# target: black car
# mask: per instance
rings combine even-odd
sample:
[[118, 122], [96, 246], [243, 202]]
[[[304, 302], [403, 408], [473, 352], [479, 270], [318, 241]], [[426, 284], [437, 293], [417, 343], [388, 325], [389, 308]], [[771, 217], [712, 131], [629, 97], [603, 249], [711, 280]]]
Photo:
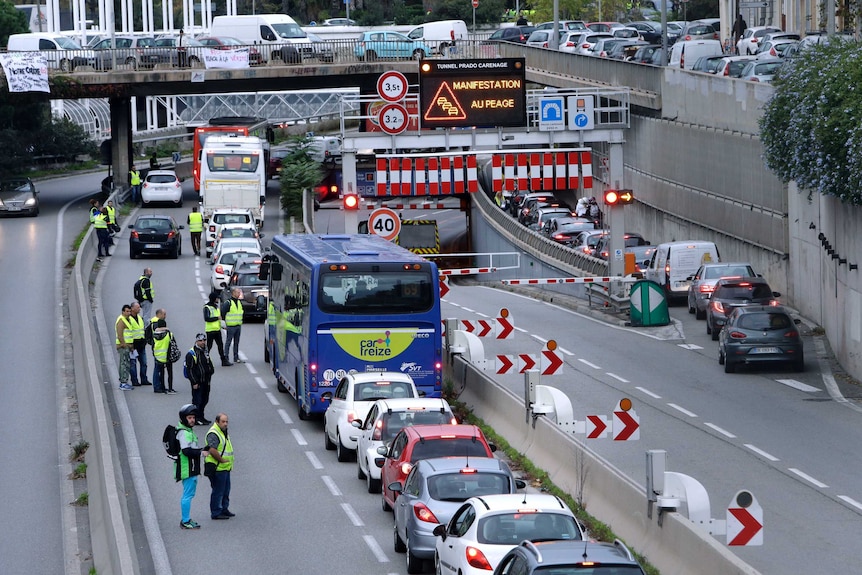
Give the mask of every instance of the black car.
[[130, 251], [130, 258], [134, 259], [143, 254], [162, 254], [169, 255], [176, 260], [182, 252], [182, 239], [180, 231], [184, 226], [178, 225], [174, 218], [167, 215], [147, 214], [138, 216], [134, 224], [127, 226], [131, 230], [129, 239]]
[[525, 44], [531, 33], [536, 30], [534, 26], [512, 26], [498, 29], [488, 39], [483, 41], [482, 44], [495, 44], [501, 42], [511, 42]]
[[15, 177], [1, 180], [0, 181], [0, 215], [22, 215], [37, 216], [39, 213], [39, 205], [38, 192], [32, 181], [27, 177]]
[[710, 296], [706, 314], [706, 333], [711, 335], [714, 341], [719, 339], [719, 334], [731, 313], [737, 307], [768, 305], [778, 305], [774, 298], [780, 297], [780, 293], [773, 291], [765, 279], [760, 277], [746, 277], [744, 278], [725, 278], [718, 281], [714, 290]]
[[724, 367], [726, 373], [733, 373], [739, 364], [780, 363], [789, 363], [796, 372], [804, 371], [804, 360], [803, 345], [797, 326], [801, 320], [791, 318], [787, 310], [781, 306], [749, 306], [734, 309], [720, 335], [718, 363]]
[[571, 540], [543, 541], [524, 541], [505, 555], [494, 571], [494, 575], [528, 575], [545, 573], [605, 575], [644, 575], [644, 571], [624, 543], [617, 539], [612, 543], [591, 541], [587, 542]]

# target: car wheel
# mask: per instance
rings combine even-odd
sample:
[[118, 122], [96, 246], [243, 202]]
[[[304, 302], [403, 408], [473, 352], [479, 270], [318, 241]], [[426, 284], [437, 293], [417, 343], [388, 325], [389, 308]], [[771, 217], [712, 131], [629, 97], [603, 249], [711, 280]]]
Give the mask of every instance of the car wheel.
[[711, 337], [712, 341], [718, 341], [720, 332], [720, 329], [716, 329], [714, 328], [711, 333]]
[[414, 574], [421, 573], [424, 568], [424, 560], [412, 554], [409, 544], [409, 535], [405, 542], [406, 552], [407, 574]]
[[692, 305], [691, 300], [689, 297], [688, 302], [688, 313], [690, 314], [694, 314], [696, 310], [694, 306]]
[[725, 355], [721, 348], [719, 348], [719, 352], [718, 361], [719, 365], [725, 365]]
[[701, 320], [705, 319], [706, 315], [706, 311], [705, 310], [701, 310], [696, 308], [695, 311], [695, 317], [697, 320]]
[[277, 382], [277, 388], [279, 392], [284, 393], [288, 393], [288, 391], [281, 380], [282, 379], [278, 379]]
[[404, 542], [399, 535], [398, 532], [397, 526], [393, 526], [393, 531], [394, 551], [398, 553], [403, 553], [408, 549]]
[[378, 60], [377, 59], [377, 53], [372, 50], [370, 50], [365, 52], [365, 60], [370, 62]]
[[136, 259], [138, 254], [133, 250], [130, 250], [130, 259]]
[[381, 480], [372, 478], [370, 474], [370, 466], [369, 469], [369, 473], [366, 474], [366, 485], [368, 493], [381, 493]]
[[135, 58], [126, 58], [125, 64], [131, 66], [132, 70], [137, 70], [138, 68], [138, 64]]
[[424, 51], [420, 49], [418, 49], [414, 51], [412, 55], [412, 59], [417, 60], [419, 60], [424, 59], [425, 55]]
[[435, 549], [434, 565], [435, 563], [435, 575], [442, 575], [442, 567], [440, 562], [439, 555]]
[[300, 401], [299, 400], [297, 401], [298, 405], [298, 415], [299, 419], [303, 421], [307, 421], [311, 419], [311, 415], [304, 409]]
[[361, 459], [357, 457], [357, 478], [361, 480], [365, 480], [367, 476], [366, 473], [362, 470], [361, 465]]
[[326, 426], [324, 426], [324, 442], [325, 450], [332, 451], [336, 449], [336, 444], [332, 442], [327, 431]]
[[733, 373], [736, 371], [736, 367], [734, 363], [730, 362], [727, 358], [725, 358], [724, 369], [725, 373]]
[[336, 437], [336, 442], [337, 460], [340, 462], [347, 462], [351, 460], [351, 451], [344, 446], [340, 437], [340, 433], [338, 433]]
[[391, 512], [392, 508], [386, 500], [385, 498], [381, 493], [381, 505], [384, 512]]
[[799, 357], [794, 363], [794, 370], [797, 372], [803, 372], [805, 368], [804, 361], [804, 357]]
[[270, 351], [269, 347], [268, 342], [264, 341], [264, 359], [265, 363], [269, 363], [271, 362]]
[[712, 333], [712, 329], [710, 323], [710, 321], [707, 317], [706, 324], [706, 334], [709, 335]]

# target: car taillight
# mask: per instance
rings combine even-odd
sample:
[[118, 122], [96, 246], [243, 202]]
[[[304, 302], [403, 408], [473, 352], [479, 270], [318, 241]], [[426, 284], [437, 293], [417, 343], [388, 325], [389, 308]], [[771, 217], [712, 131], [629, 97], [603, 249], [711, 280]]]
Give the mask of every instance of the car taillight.
[[573, 42], [569, 41], [567, 41], [565, 45], [565, 47], [573, 47], [576, 45]]
[[130, 235], [130, 237], [136, 239], [139, 237], [138, 232], [133, 230]]
[[773, 47], [771, 48], [770, 49], [769, 54], [772, 56], [777, 56], [777, 53], [774, 47]]
[[685, 41], [689, 41], [693, 38], [689, 35], [688, 35], [684, 38]]
[[585, 50], [587, 50], [592, 46], [588, 43], [585, 43], [581, 45], [581, 48]]
[[215, 269], [215, 273], [220, 274], [224, 274], [224, 269], [222, 265], [220, 264], [218, 265], [217, 265]]
[[714, 310], [720, 313], [724, 314], [725, 312], [722, 302], [716, 301], [715, 302], [711, 302], [711, 305]]
[[492, 571], [493, 568], [481, 550], [471, 546], [466, 546], [465, 552], [467, 563], [474, 568]]
[[181, 188], [181, 183], [178, 179], [175, 183], [175, 187], [180, 188]]
[[145, 188], [149, 187], [149, 182], [146, 182], [146, 180], [143, 184], [143, 188]]
[[796, 338], [800, 336], [796, 330], [792, 330], [787, 332], [784, 335], [784, 337], [789, 338]]
[[409, 473], [412, 468], [412, 463], [408, 462], [403, 462], [400, 466], [400, 470], [402, 474], [402, 475], [406, 477]]
[[553, 236], [553, 239], [557, 241], [562, 241], [565, 237], [565, 236], [561, 234], [557, 234]]
[[170, 231], [167, 235], [168, 240], [169, 239], [171, 239], [178, 234], [174, 231]]
[[714, 286], [710, 285], [701, 284], [699, 287], [699, 291], [702, 293], [710, 293], [714, 291]]
[[775, 300], [771, 300], [769, 303], [770, 306], [777, 306], [781, 305], [779, 301]]
[[665, 268], [665, 272], [666, 274], [670, 274], [671, 269], [669, 264], [666, 264]]
[[375, 425], [372, 435], [372, 440], [378, 441], [382, 439], [382, 430], [383, 422], [382, 420], [378, 420]]
[[756, 77], [754, 77], [750, 79], [750, 81], [755, 82], [759, 82], [759, 79]]
[[729, 74], [730, 66], [726, 66], [724, 70], [724, 76], [729, 76]]
[[214, 233], [216, 229], [216, 226], [214, 225], [210, 225], [209, 228], [208, 227], [210, 233]]
[[548, 43], [546, 42], [544, 42], [542, 46], [544, 48], [548, 48]]
[[421, 503], [416, 503], [414, 506], [414, 513], [417, 518], [421, 521], [434, 524], [439, 524], [439, 521], [433, 513], [425, 504]]
[[746, 334], [741, 332], [736, 331], [732, 331], [729, 333], [729, 337], [733, 339], [744, 339], [746, 338]]

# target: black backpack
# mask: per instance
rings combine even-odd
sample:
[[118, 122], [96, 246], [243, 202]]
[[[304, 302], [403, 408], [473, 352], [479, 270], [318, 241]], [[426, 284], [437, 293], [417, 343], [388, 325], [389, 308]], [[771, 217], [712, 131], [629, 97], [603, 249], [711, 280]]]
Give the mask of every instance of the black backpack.
[[177, 436], [179, 431], [174, 425], [167, 425], [164, 430], [162, 439], [166, 454], [169, 459], [176, 460], [178, 459], [180, 452], [180, 443]]
[[134, 283], [134, 297], [136, 301], [140, 302], [144, 300], [144, 295], [142, 285], [142, 279], [140, 279]]

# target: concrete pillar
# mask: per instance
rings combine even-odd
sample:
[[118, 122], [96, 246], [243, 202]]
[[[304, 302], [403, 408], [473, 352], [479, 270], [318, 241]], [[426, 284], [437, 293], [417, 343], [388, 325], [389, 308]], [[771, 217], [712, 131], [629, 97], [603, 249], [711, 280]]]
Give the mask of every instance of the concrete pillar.
[[109, 100], [111, 114], [112, 156], [112, 163], [114, 178], [114, 190], [125, 187], [128, 183], [128, 174], [132, 164], [132, 146], [131, 97], [114, 97]]
[[[605, 206], [605, 225], [610, 231], [609, 259], [609, 276], [622, 276], [624, 271], [624, 261], [614, 259], [615, 250], [620, 249], [624, 250], [625, 219], [624, 214], [625, 207], [620, 205], [612, 207]], [[619, 190], [624, 188], [623, 152], [621, 140], [609, 143], [609, 178], [608, 187]]]
[[[356, 151], [351, 151], [343, 150], [342, 155], [342, 187], [341, 194], [357, 194], [356, 183], [357, 179], [356, 172]], [[350, 234], [354, 234], [358, 233], [358, 210], [344, 210], [345, 222], [344, 233]]]

